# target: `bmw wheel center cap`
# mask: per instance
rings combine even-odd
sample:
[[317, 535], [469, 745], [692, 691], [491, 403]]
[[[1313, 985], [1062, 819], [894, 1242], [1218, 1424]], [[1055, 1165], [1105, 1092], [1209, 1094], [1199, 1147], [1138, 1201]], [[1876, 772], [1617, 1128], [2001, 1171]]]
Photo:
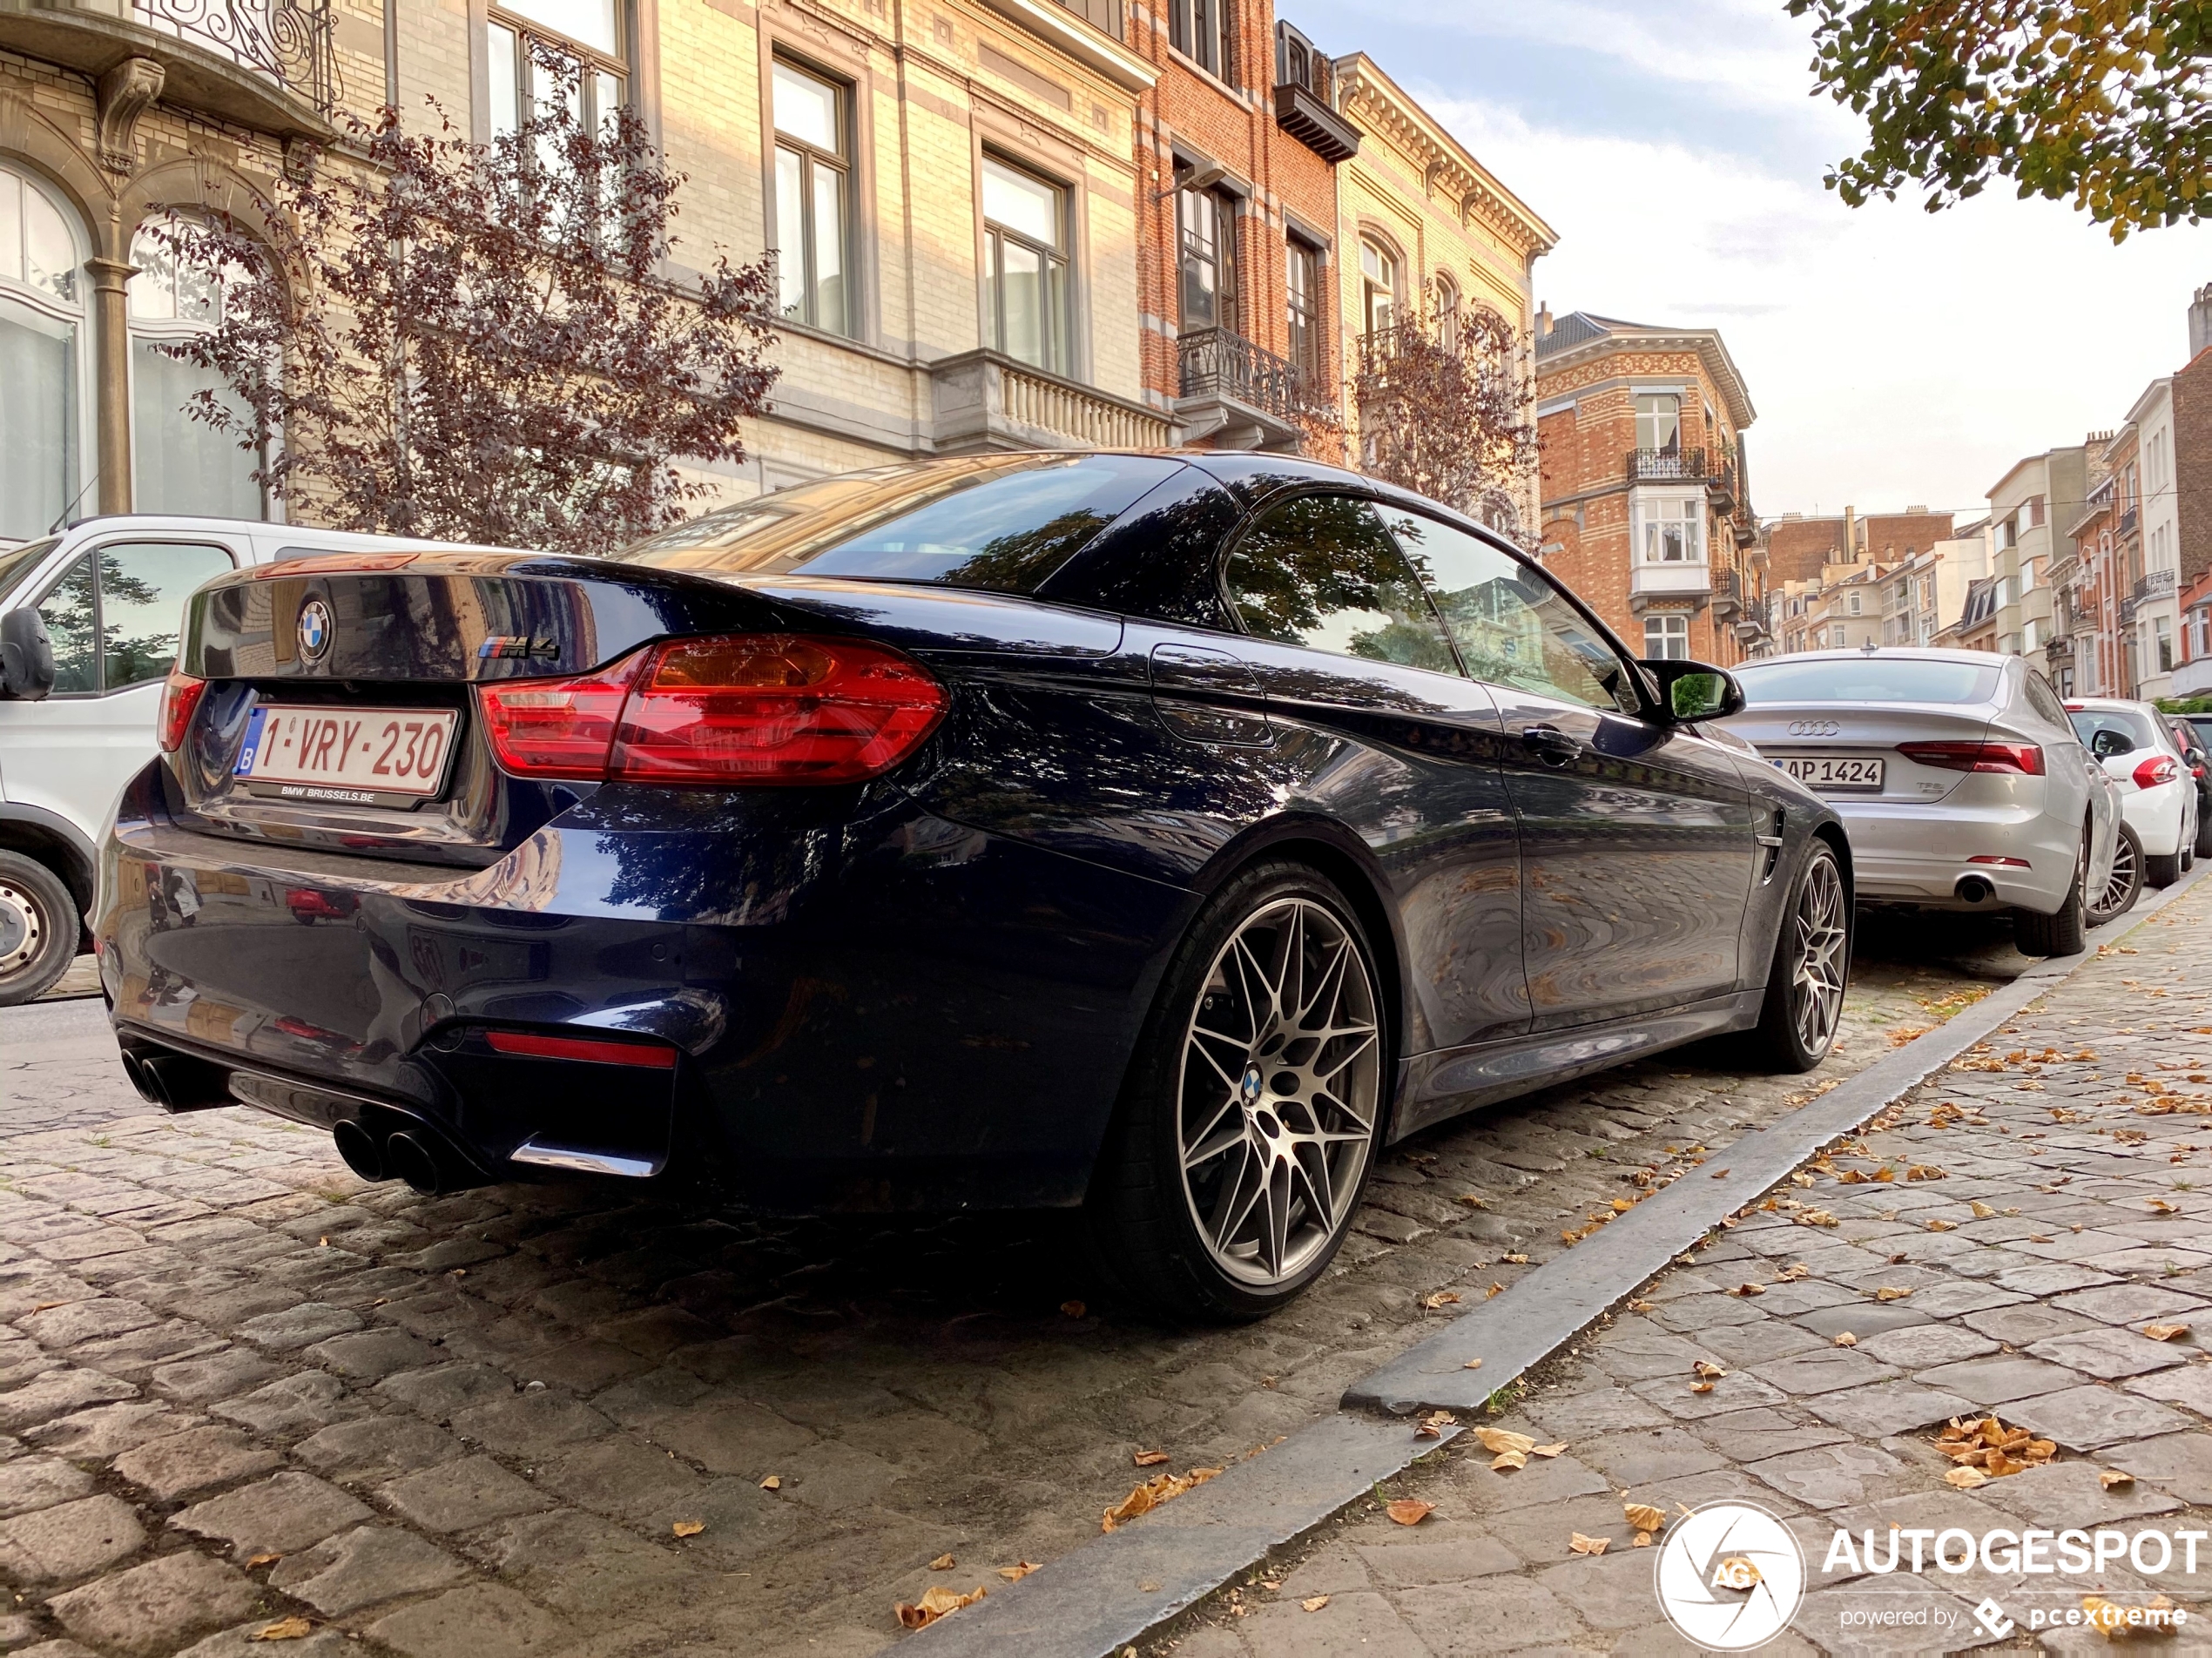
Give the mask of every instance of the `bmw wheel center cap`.
[[327, 605], [320, 599], [309, 599], [299, 610], [297, 623], [298, 642], [301, 655], [309, 661], [318, 661], [327, 653], [334, 630], [333, 619]]

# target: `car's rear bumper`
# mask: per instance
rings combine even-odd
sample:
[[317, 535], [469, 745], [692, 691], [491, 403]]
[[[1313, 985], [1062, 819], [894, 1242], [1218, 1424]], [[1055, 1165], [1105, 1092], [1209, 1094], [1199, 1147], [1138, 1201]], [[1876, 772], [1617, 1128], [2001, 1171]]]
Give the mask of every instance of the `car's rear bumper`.
[[[582, 1146], [709, 1183], [745, 1202], [788, 1208], [1062, 1204], [1080, 1198], [1160, 965], [1193, 900], [1188, 893], [944, 822], [896, 796], [828, 834], [781, 823], [794, 844], [762, 852], [767, 825], [646, 822], [607, 810], [557, 819], [501, 862], [477, 873], [315, 853], [194, 833], [168, 816], [155, 766], [128, 788], [105, 846], [96, 924], [104, 985], [126, 1052], [188, 1055], [239, 1075], [233, 1091], [266, 1109], [324, 1126], [368, 1116], [385, 1131], [415, 1119], [448, 1138], [490, 1179], [528, 1178], [543, 1165], [513, 1160], [526, 1143]], [[670, 1064], [642, 1066], [497, 1054], [487, 1041], [493, 1030], [647, 1042]]]
[[2147, 855], [2173, 857], [2182, 849], [2185, 822], [2195, 781], [2179, 779], [2145, 789], [2122, 785], [2121, 808], [2124, 820], [2135, 830]]
[[[1829, 801], [1843, 820], [1852, 851], [1858, 897], [1865, 900], [1922, 903], [1973, 910], [2015, 906], [2045, 914], [2057, 911], [2072, 880], [2080, 849], [2079, 828], [2054, 822], [2038, 804], [1972, 806], [1951, 803], [1925, 805], [1833, 798]], [[1993, 896], [1976, 906], [1957, 898], [1959, 883], [1972, 875], [1988, 882]], [[2025, 860], [2026, 867], [1976, 859], [2008, 859]]]

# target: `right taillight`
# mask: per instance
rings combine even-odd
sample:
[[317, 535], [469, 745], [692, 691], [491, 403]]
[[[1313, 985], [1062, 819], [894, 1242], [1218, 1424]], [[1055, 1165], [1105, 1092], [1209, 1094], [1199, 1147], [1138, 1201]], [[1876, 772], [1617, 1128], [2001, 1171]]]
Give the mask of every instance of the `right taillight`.
[[921, 664], [894, 650], [861, 640], [758, 633], [678, 640], [648, 648], [597, 674], [576, 679], [512, 681], [479, 686], [478, 694], [492, 746], [502, 767], [516, 775], [704, 785], [845, 784], [878, 776], [907, 758], [933, 729], [947, 702], [943, 687]]
[[2140, 789], [2147, 789], [2172, 780], [2179, 773], [2178, 763], [2169, 756], [2154, 755], [2140, 763], [2132, 774], [2134, 784]]
[[2039, 746], [1992, 742], [1961, 741], [1899, 744], [1898, 751], [1916, 763], [1934, 768], [1973, 772], [2035, 775], [2044, 774], [2043, 755]]

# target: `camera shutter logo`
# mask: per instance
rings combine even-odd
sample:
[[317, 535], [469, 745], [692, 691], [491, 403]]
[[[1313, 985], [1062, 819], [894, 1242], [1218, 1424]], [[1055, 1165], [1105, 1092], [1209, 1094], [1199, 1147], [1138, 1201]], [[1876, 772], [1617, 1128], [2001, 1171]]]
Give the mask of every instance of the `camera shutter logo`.
[[319, 661], [327, 651], [334, 630], [334, 622], [327, 606], [320, 599], [309, 599], [299, 610], [297, 623], [297, 635], [300, 655], [308, 661]]
[[1654, 1565], [1656, 1594], [1669, 1622], [1689, 1643], [1716, 1652], [1743, 1652], [1764, 1645], [1788, 1627], [1804, 1596], [1806, 1568], [1797, 1539], [1777, 1518], [1751, 1504], [1721, 1502], [1705, 1505], [1676, 1521], [1668, 1530]]

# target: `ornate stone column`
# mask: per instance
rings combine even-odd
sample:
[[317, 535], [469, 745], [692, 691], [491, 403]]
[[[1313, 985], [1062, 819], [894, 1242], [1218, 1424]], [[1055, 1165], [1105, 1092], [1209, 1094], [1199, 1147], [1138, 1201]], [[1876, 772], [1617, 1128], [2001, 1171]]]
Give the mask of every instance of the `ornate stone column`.
[[98, 451], [98, 504], [102, 515], [132, 511], [127, 282], [137, 268], [126, 261], [98, 257], [85, 261], [94, 295], [96, 430]]

